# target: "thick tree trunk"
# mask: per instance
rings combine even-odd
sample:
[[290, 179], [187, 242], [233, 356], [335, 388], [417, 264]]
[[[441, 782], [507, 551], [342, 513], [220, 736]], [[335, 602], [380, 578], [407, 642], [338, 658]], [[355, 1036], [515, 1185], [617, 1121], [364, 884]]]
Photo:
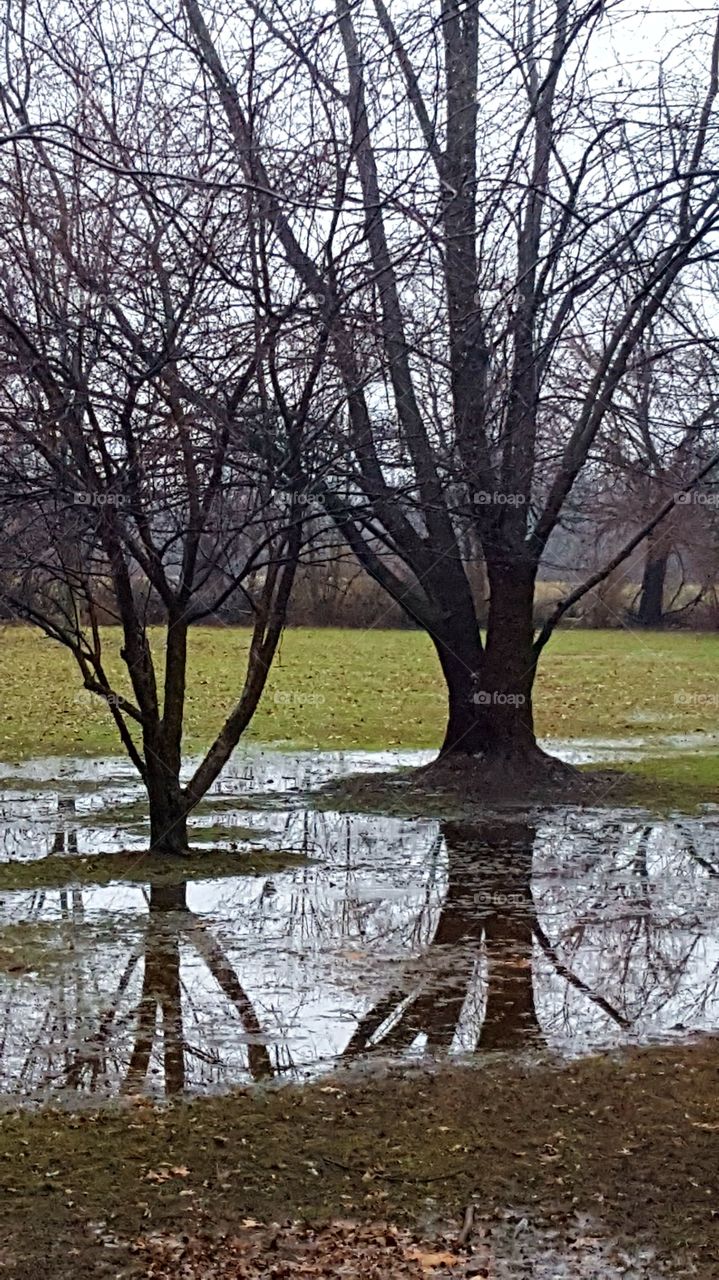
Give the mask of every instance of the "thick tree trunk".
[[537, 752], [534, 728], [532, 697], [536, 666], [533, 644], [534, 570], [531, 565], [498, 561], [488, 565], [490, 600], [487, 634], [479, 687], [476, 692], [477, 715], [486, 743], [485, 752], [493, 758], [512, 758]]
[[637, 617], [638, 625], [649, 628], [660, 628], [663, 623], [663, 610], [664, 590], [669, 559], [668, 552], [662, 548], [657, 548], [651, 537], [648, 541], [647, 551], [643, 574]]
[[447, 633], [436, 631], [432, 635], [446, 684], [448, 701], [448, 718], [442, 754], [451, 752], [468, 755], [483, 754], [486, 745], [477, 717], [476, 691], [483, 658], [478, 628], [474, 620], [460, 622], [452, 616]]
[[167, 796], [150, 798], [150, 836], [151, 852], [186, 856], [189, 852], [186, 814], [182, 806], [174, 806]]
[[489, 564], [490, 604], [486, 642], [483, 651], [477, 637], [457, 626], [454, 618], [446, 637], [434, 635], [435, 642], [448, 689], [449, 711], [447, 729], [441, 753], [442, 757], [467, 755], [480, 757], [489, 764], [517, 766], [539, 765], [548, 759], [537, 746], [533, 718], [532, 694], [536, 668], [533, 640], [534, 571], [531, 565], [520, 565]]

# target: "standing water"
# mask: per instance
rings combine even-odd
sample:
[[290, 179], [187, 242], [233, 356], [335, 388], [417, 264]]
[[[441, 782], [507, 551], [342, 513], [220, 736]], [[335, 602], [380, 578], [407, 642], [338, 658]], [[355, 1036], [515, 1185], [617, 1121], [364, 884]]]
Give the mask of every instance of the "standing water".
[[[136, 778], [121, 761], [48, 761], [2, 771], [0, 801], [0, 1093], [7, 1101], [215, 1091], [254, 1080], [306, 1079], [343, 1063], [496, 1053], [577, 1055], [605, 1046], [674, 1039], [716, 1027], [719, 1016], [719, 814], [659, 820], [637, 811], [564, 807], [488, 815], [481, 823], [385, 817], [312, 809], [306, 794], [320, 783], [358, 769], [387, 770], [388, 756], [255, 754], [239, 757], [194, 818], [193, 837], [198, 847], [237, 851], [238, 874], [151, 885], [141, 878], [149, 831]], [[97, 885], [82, 880], [74, 855], [93, 855], [94, 865], [117, 850], [136, 851], [132, 876]], [[260, 874], [242, 874], [242, 852], [301, 855]], [[43, 857], [74, 859], [61, 888], [55, 874], [43, 883]]]

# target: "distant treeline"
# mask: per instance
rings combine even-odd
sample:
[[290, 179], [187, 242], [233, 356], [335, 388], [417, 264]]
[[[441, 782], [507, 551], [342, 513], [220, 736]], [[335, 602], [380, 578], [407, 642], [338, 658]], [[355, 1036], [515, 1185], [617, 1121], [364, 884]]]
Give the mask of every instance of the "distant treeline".
[[[301, 567], [296, 578], [288, 613], [287, 626], [305, 627], [414, 629], [413, 620], [379, 585], [350, 559], [338, 559], [329, 564], [314, 564]], [[639, 623], [640, 585], [619, 574], [608, 579], [566, 614], [562, 622], [565, 627], [592, 629], [609, 629]], [[675, 584], [666, 591], [661, 623], [662, 627], [704, 631], [719, 630], [719, 599], [717, 587]], [[221, 610], [204, 618], [203, 625], [248, 625], [252, 619], [251, 600], [256, 584], [251, 584], [247, 595], [240, 593], [224, 604]], [[537, 583], [535, 595], [535, 624], [539, 627], [544, 623], [558, 601], [564, 598], [576, 583], [572, 580], [542, 580]], [[162, 602], [138, 582], [137, 599], [148, 625], [165, 623], [166, 619]], [[478, 618], [481, 626], [486, 626], [488, 605], [482, 569], [477, 567], [472, 577]], [[108, 593], [105, 603], [98, 589], [99, 616], [103, 625], [116, 625]], [[12, 614], [0, 605], [0, 617], [10, 621]]]

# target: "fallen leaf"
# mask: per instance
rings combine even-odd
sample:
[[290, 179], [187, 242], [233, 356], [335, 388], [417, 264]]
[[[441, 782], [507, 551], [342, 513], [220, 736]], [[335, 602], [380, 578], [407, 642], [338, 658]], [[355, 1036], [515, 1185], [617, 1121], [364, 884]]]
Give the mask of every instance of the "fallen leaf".
[[441, 1266], [451, 1266], [456, 1264], [459, 1260], [458, 1255], [446, 1251], [436, 1252], [429, 1252], [418, 1249], [414, 1251], [410, 1250], [409, 1256], [414, 1258], [425, 1271], [430, 1272], [434, 1269]]

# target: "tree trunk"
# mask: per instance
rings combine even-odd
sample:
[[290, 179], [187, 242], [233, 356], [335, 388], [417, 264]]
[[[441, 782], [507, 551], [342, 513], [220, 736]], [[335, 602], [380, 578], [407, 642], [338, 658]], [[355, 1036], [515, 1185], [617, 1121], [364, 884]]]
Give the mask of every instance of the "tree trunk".
[[448, 725], [441, 753], [442, 757], [468, 755], [480, 757], [488, 764], [521, 769], [550, 759], [537, 747], [533, 719], [532, 694], [536, 665], [533, 643], [534, 568], [530, 565], [494, 563], [488, 564], [490, 603], [486, 643], [482, 651], [478, 638], [474, 649], [469, 636], [452, 621], [446, 639], [434, 637], [448, 689], [449, 701]]
[[160, 754], [146, 745], [145, 753], [150, 821], [150, 848], [153, 853], [186, 856], [189, 852], [187, 825], [187, 805], [182, 795], [178, 771], [163, 760]]
[[476, 692], [477, 715], [485, 740], [487, 754], [494, 758], [511, 759], [534, 754], [537, 750], [534, 730], [532, 696], [537, 661], [533, 649], [533, 618], [535, 573], [531, 564], [511, 563], [501, 560], [488, 564], [490, 599], [487, 634], [479, 687]]
[[664, 589], [668, 565], [669, 556], [666, 548], [658, 547], [650, 536], [648, 543], [641, 588], [637, 619], [639, 625], [649, 628], [660, 628], [663, 623], [663, 611]]
[[432, 635], [446, 684], [448, 700], [448, 717], [442, 755], [453, 753], [467, 755], [479, 755], [484, 752], [485, 744], [477, 718], [477, 708], [475, 697], [483, 657], [479, 632], [476, 622], [470, 623], [465, 619], [461, 626], [453, 616], [446, 632], [434, 631]]

